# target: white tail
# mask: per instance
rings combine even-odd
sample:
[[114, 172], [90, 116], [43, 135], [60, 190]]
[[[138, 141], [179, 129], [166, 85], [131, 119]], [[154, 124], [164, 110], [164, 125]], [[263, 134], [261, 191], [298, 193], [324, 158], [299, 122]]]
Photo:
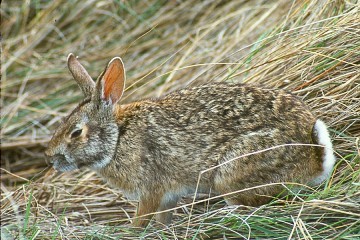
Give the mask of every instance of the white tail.
[[323, 171], [321, 175], [317, 177], [312, 181], [314, 184], [318, 184], [322, 182], [327, 179], [330, 175], [333, 169], [336, 159], [333, 152], [333, 148], [330, 137], [327, 127], [324, 122], [318, 119], [315, 124], [314, 127], [314, 134], [317, 138], [317, 144], [322, 145], [324, 146], [323, 163]]

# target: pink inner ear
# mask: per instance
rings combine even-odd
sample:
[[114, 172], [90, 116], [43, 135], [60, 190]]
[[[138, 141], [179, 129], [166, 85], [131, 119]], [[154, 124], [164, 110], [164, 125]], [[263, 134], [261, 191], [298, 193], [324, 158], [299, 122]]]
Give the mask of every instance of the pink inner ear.
[[103, 77], [104, 85], [104, 96], [106, 100], [110, 100], [110, 97], [112, 102], [114, 105], [121, 97], [123, 93], [124, 87], [124, 69], [120, 59], [114, 59], [109, 65]]

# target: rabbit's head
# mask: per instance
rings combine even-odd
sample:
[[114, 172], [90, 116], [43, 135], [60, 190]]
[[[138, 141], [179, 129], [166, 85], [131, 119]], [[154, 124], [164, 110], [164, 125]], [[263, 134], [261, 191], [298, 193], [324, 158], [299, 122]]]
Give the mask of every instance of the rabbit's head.
[[85, 96], [84, 100], [65, 118], [56, 131], [45, 152], [47, 159], [57, 171], [69, 171], [83, 167], [88, 167], [95, 170], [106, 166], [111, 160], [115, 152], [118, 136], [118, 129], [113, 112], [124, 91], [125, 71], [123, 63], [120, 58], [113, 58], [95, 83], [85, 69], [79, 62], [73, 54], [68, 55], [68, 65], [69, 69]]

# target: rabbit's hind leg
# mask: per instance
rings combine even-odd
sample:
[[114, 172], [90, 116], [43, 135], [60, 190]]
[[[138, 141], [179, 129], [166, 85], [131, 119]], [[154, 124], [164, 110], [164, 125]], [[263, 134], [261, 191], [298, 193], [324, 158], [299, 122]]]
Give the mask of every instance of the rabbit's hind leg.
[[225, 198], [226, 203], [229, 205], [236, 205], [255, 206], [259, 206], [268, 203], [272, 198], [268, 196], [264, 195], [260, 195], [255, 193], [240, 193], [238, 194], [234, 194], [229, 196]]
[[[232, 194], [225, 197], [225, 201], [230, 205], [238, 205], [255, 206], [259, 206], [265, 204], [269, 202], [275, 197], [279, 195], [282, 191], [283, 189], [279, 186], [259, 186], [259, 188], [247, 189], [245, 188], [250, 188], [248, 187], [241, 187], [237, 186], [230, 189], [225, 190], [227, 191], [222, 191], [221, 194], [225, 194], [225, 195], [232, 191], [237, 193]], [[242, 192], [236, 192], [241, 189], [245, 190]]]

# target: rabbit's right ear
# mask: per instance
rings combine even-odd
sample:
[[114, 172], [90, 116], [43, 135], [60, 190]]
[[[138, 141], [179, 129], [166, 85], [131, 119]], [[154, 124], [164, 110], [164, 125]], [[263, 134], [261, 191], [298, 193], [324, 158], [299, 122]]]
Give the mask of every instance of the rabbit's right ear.
[[125, 68], [121, 58], [115, 56], [108, 64], [104, 71], [97, 80], [95, 97], [96, 97], [98, 101], [103, 101], [109, 104], [114, 105], [120, 100], [123, 94], [125, 87]]
[[95, 83], [86, 70], [72, 53], [70, 53], [67, 58], [68, 66], [69, 69], [77, 83], [86, 97], [91, 97], [92, 94], [95, 88]]

